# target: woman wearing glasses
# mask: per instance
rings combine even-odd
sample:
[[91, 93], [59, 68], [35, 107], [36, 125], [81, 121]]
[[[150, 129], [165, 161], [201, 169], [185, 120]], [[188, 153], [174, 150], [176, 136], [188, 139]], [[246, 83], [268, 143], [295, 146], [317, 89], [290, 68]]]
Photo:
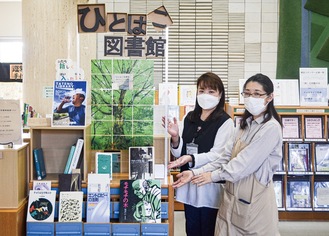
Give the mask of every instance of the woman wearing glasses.
[[224, 152], [220, 153], [220, 158], [200, 168], [185, 171], [177, 175], [178, 179], [173, 185], [176, 189], [191, 181], [198, 186], [203, 186], [213, 182], [226, 181], [225, 189], [218, 213], [216, 223], [216, 228], [215, 235], [280, 235], [278, 229], [278, 213], [272, 179], [273, 175], [281, 160], [282, 156], [282, 131], [280, 118], [274, 107], [273, 94], [273, 84], [269, 78], [262, 74], [256, 74], [248, 79], [244, 85], [242, 94], [244, 98], [245, 106], [245, 111], [239, 127], [237, 127], [233, 136], [227, 143]]
[[[224, 86], [220, 78], [214, 73], [209, 72], [201, 75], [197, 81], [197, 97], [195, 109], [185, 116], [182, 134], [179, 134], [177, 120], [168, 121], [167, 126], [167, 130], [171, 137], [171, 151], [174, 156], [179, 158], [168, 165], [168, 168], [174, 167], [181, 167], [181, 171], [187, 170], [191, 168], [197, 168], [210, 162], [217, 158], [219, 152], [223, 151], [226, 141], [233, 133], [234, 129], [232, 120], [228, 114], [224, 111], [225, 97], [225, 93]], [[212, 183], [205, 186], [199, 187], [193, 184], [187, 184], [176, 191], [176, 200], [180, 202], [184, 203], [184, 207], [186, 223], [185, 227], [187, 236], [209, 236], [214, 234], [216, 219], [220, 202], [221, 190], [221, 185], [218, 183]], [[165, 117], [161, 119], [165, 128]], [[212, 198], [207, 197], [212, 195]]]

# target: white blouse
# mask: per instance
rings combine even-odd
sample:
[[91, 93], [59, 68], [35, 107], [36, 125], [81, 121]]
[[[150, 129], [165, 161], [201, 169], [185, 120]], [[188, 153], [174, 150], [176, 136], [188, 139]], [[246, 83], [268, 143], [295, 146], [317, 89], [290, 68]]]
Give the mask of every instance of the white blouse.
[[[195, 184], [189, 183], [181, 187], [176, 190], [176, 200], [183, 203], [196, 207], [206, 207], [218, 209], [219, 207], [221, 192], [221, 184], [217, 183], [211, 183], [203, 186], [197, 187]], [[221, 126], [218, 130], [215, 137], [214, 144], [210, 151], [205, 153], [194, 154], [195, 158], [195, 164], [194, 168], [198, 168], [202, 166], [219, 158], [219, 154], [223, 152], [226, 143], [230, 138], [233, 134], [234, 129], [233, 120], [228, 118]], [[182, 150], [183, 142], [181, 135], [179, 145], [176, 149], [171, 147], [171, 152], [175, 158], [180, 156]]]

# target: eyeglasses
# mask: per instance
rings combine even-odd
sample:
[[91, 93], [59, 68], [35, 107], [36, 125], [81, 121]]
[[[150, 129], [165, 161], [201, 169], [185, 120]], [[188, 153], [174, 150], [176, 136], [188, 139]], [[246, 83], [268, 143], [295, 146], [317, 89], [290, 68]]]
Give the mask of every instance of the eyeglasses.
[[247, 98], [251, 96], [254, 98], [260, 98], [262, 96], [267, 95], [267, 93], [262, 94], [255, 92], [257, 93], [252, 93], [242, 92], [241, 95], [245, 98]]

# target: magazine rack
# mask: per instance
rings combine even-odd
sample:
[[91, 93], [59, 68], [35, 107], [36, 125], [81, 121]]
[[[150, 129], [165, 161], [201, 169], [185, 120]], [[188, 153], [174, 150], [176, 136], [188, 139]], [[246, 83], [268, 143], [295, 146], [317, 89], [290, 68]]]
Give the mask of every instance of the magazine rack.
[[[282, 207], [278, 207], [280, 220], [329, 220], [329, 204], [320, 208], [316, 207], [315, 202], [316, 196], [314, 186], [317, 181], [328, 181], [329, 171], [323, 172], [318, 172], [315, 167], [316, 163], [316, 158], [315, 147], [317, 143], [328, 144], [329, 140], [328, 133], [329, 110], [328, 107], [315, 107], [293, 106], [275, 106], [282, 120], [283, 119], [293, 117], [293, 125], [298, 134], [298, 137], [284, 138], [283, 141], [283, 169], [276, 172], [273, 178], [274, 181], [282, 181], [281, 197]], [[304, 155], [308, 160], [307, 166], [309, 167], [304, 169], [306, 170], [293, 172], [289, 166], [292, 160], [289, 156], [289, 146], [299, 146], [297, 145], [288, 145], [291, 144], [305, 144], [309, 144], [310, 149], [309, 156]], [[307, 204], [302, 202], [301, 205], [294, 206], [289, 202], [295, 193], [290, 190], [297, 185], [310, 194], [305, 193], [297, 195], [296, 199], [301, 196], [308, 198]], [[240, 105], [234, 105], [226, 104], [226, 112], [233, 118], [236, 123], [244, 112], [244, 106]], [[307, 129], [315, 129], [313, 134], [317, 134], [312, 138], [312, 133], [306, 133]], [[308, 127], [306, 127], [309, 120], [314, 118], [315, 122]], [[326, 198], [328, 196], [322, 196]]]

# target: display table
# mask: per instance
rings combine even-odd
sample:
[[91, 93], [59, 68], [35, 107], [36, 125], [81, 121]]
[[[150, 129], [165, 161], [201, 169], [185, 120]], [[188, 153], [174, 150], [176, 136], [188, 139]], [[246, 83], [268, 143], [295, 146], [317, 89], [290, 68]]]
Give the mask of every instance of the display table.
[[27, 199], [27, 191], [28, 187], [27, 176], [27, 166], [28, 152], [29, 143], [24, 143], [21, 145], [16, 145], [12, 148], [0, 147], [0, 180], [1, 178], [0, 187], [0, 235], [15, 235], [20, 236], [25, 234], [25, 223]]

